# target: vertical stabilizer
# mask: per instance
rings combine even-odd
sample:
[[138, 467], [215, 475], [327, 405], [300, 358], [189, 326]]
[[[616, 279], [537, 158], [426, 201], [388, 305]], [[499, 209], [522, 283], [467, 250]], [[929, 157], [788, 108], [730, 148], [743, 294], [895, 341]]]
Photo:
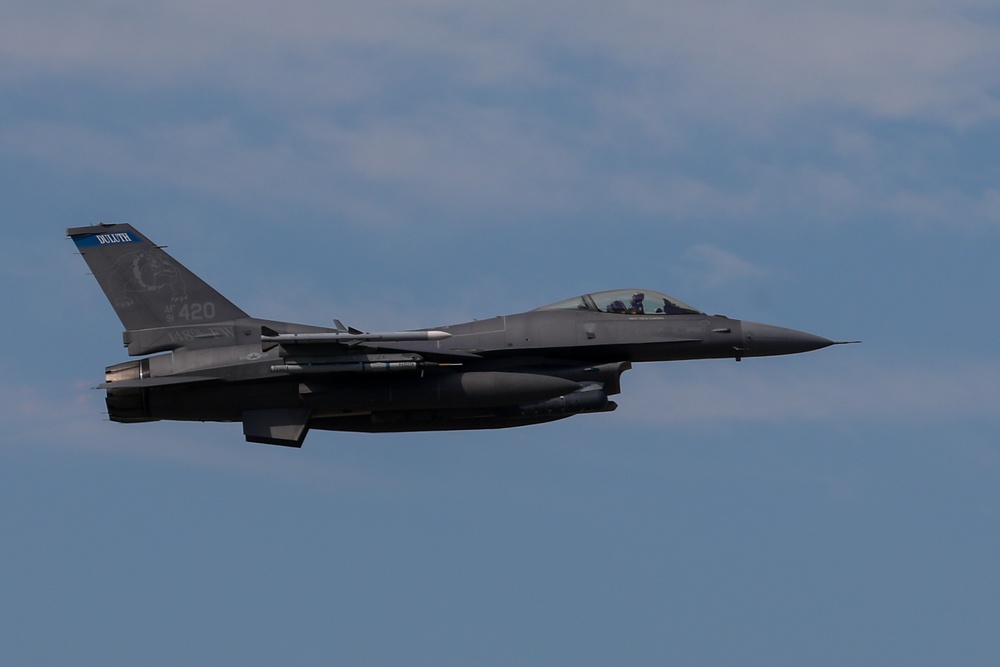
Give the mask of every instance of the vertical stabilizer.
[[67, 234], [75, 243], [127, 331], [192, 324], [205, 324], [245, 318], [247, 314], [149, 240], [140, 234], [129, 224], [103, 224], [68, 229]]

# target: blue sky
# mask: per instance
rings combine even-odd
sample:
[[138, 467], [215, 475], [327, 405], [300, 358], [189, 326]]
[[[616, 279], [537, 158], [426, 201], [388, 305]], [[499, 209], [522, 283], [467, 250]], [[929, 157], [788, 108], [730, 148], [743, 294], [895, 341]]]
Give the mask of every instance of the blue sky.
[[[0, 10], [0, 192], [6, 240], [0, 247], [8, 341], [0, 361], [0, 530], [0, 658], [8, 664], [524, 664], [995, 665], [1000, 653], [1000, 425], [996, 295], [1000, 271], [1000, 15], [988, 2], [507, 2], [200, 3], [8, 2]], [[625, 374], [618, 412], [507, 431], [380, 435], [314, 432], [300, 451], [245, 444], [238, 425], [162, 423], [128, 426], [106, 422], [99, 384], [105, 366], [125, 359], [118, 321], [63, 230], [100, 221], [129, 221], [250, 313], [323, 325], [336, 317], [363, 329], [431, 326], [519, 311], [588, 291], [638, 285], [670, 293], [702, 309], [865, 343], [787, 358], [641, 365]]]

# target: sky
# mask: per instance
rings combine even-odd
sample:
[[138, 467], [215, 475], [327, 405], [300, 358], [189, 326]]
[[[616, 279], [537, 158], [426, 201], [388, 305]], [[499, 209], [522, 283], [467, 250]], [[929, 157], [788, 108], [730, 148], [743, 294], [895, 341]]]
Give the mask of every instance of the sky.
[[[522, 2], [246, 2], [13, 1], [0, 6], [0, 203], [4, 211], [0, 266], [8, 342], [0, 359], [0, 662], [21, 665], [472, 665], [996, 665], [1000, 655], [1000, 370], [995, 303], [1000, 276], [1000, 18], [996, 3], [973, 0]], [[100, 221], [128, 221], [254, 316], [329, 326], [334, 317], [366, 330], [429, 327], [517, 312], [586, 292], [634, 286], [663, 291], [706, 311], [864, 343], [784, 358], [642, 364], [624, 374], [618, 411], [512, 430], [384, 435], [312, 432], [301, 450], [246, 444], [238, 424], [111, 424], [98, 389], [105, 366], [127, 359], [116, 317], [64, 231]]]

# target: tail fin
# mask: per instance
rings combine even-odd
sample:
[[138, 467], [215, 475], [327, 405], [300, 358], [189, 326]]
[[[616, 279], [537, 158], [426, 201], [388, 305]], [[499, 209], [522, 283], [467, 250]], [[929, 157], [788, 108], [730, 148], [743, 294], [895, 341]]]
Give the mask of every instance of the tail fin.
[[128, 224], [101, 224], [96, 226], [69, 228], [66, 233], [75, 243], [127, 331], [192, 324], [206, 324], [244, 318], [248, 315]]

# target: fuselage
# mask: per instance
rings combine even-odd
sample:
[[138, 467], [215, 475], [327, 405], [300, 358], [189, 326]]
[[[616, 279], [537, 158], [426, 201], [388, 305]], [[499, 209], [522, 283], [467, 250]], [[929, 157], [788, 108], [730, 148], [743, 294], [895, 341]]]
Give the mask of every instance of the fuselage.
[[[346, 352], [341, 345], [271, 346], [261, 344], [262, 331], [306, 332], [314, 335], [337, 330], [251, 319], [212, 327], [215, 335], [184, 334], [197, 342], [167, 353], [109, 368], [107, 389], [113, 419], [130, 422], [157, 419], [239, 421], [247, 411], [308, 409], [312, 427], [340, 430], [418, 430], [495, 427], [537, 423], [581, 413], [615, 409], [608, 397], [620, 393], [620, 374], [637, 362], [749, 357], [801, 352], [831, 345], [832, 341], [802, 332], [696, 312], [671, 313], [609, 312], [579, 308], [544, 309], [433, 328], [445, 334], [433, 341], [361, 344]], [[178, 380], [136, 390], [121, 381], [140, 378]]]

